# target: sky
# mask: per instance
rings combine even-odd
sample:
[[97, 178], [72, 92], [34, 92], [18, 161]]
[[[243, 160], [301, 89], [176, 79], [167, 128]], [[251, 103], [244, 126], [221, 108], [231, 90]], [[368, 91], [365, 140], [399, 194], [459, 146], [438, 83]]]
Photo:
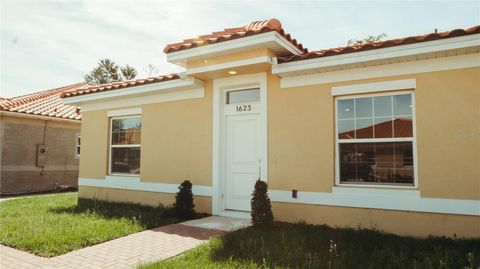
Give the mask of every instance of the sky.
[[87, 1], [0, 0], [1, 61], [0, 72], [0, 97], [11, 97], [62, 86], [83, 81], [83, 77], [93, 69], [100, 58], [108, 58], [122, 66], [128, 64], [136, 68], [138, 72], [137, 78], [148, 77], [146, 67], [150, 64], [158, 69], [156, 75], [180, 72], [182, 68], [167, 62], [163, 49], [166, 44], [227, 28], [241, 26], [257, 20], [276, 18], [280, 20], [285, 30], [311, 50], [316, 50], [346, 45], [348, 40], [354, 38], [359, 39], [371, 34], [387, 33], [387, 39], [428, 33], [469, 27], [480, 24], [480, 1], [280, 1], [149, 1], [145, 0]]

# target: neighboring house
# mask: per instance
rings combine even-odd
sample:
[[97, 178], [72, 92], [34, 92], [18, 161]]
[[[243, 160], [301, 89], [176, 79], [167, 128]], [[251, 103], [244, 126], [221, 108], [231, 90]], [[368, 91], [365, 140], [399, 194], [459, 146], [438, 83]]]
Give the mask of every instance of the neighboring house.
[[187, 179], [192, 182], [197, 211], [227, 216], [248, 218], [253, 187], [258, 178], [267, 182], [275, 220], [379, 229], [394, 233], [418, 236], [436, 235], [480, 237], [480, 26], [471, 28], [310, 52], [283, 30], [280, 21], [273, 19], [213, 33], [166, 46], [165, 51], [169, 62], [185, 67], [184, 73], [113, 83], [64, 92], [64, 103], [82, 107], [82, 159], [80, 164], [79, 197], [149, 204], [171, 204], [180, 182]]
[[12, 98], [1, 98], [0, 103], [0, 195], [8, 195], [47, 191], [70, 187], [77, 188], [78, 167], [80, 152], [80, 131], [81, 115], [78, 107], [63, 104], [60, 96], [64, 91], [71, 90], [90, 85], [86, 83], [80, 83]]

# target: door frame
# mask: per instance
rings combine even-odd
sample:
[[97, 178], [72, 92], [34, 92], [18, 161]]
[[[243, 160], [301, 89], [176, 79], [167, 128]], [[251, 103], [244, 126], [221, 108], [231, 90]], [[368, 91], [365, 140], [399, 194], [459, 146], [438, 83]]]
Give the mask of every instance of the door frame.
[[213, 138], [212, 149], [212, 214], [217, 215], [241, 218], [250, 218], [250, 214], [245, 212], [235, 211], [225, 209], [225, 149], [225, 125], [224, 108], [226, 92], [234, 90], [238, 90], [256, 88], [260, 88], [260, 111], [259, 120], [260, 126], [259, 143], [259, 147], [261, 162], [261, 181], [267, 181], [268, 175], [268, 152], [267, 129], [267, 72], [253, 74], [241, 75], [223, 78], [213, 80], [213, 130], [212, 134]]

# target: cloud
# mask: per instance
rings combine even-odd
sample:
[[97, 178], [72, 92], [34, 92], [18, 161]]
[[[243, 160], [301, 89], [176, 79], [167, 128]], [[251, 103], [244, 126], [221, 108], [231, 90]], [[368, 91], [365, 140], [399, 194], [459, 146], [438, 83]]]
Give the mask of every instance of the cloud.
[[339, 2], [309, 1], [147, 1], [5, 1], [1, 2], [1, 96], [14, 96], [82, 81], [84, 75], [92, 69], [100, 58], [109, 58], [121, 65], [129, 64], [137, 68], [140, 77], [147, 76], [142, 69], [149, 64], [156, 66], [161, 74], [182, 71], [180, 67], [166, 62], [166, 58], [162, 51], [166, 44], [229, 27], [240, 26], [255, 20], [267, 19], [275, 17], [281, 20], [286, 30], [310, 49], [319, 49], [344, 45], [349, 38], [360, 38], [369, 34], [387, 33], [390, 38], [430, 32], [435, 28], [446, 30], [479, 24], [479, 2], [361, 2], [357, 1]]

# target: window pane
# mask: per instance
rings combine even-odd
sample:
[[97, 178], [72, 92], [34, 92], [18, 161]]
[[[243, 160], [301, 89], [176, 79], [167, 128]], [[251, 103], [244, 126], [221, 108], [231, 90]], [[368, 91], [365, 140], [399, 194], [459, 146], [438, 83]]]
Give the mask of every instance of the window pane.
[[347, 143], [349, 144], [340, 144], [340, 178], [341, 182], [348, 182], [350, 181], [355, 182], [357, 177], [356, 176], [356, 144], [352, 143]]
[[117, 173], [140, 174], [140, 147], [132, 147], [130, 148], [112, 148], [111, 161], [112, 161], [111, 168], [111, 173]]
[[393, 123], [394, 129], [394, 137], [413, 137], [413, 129], [412, 118], [410, 117], [403, 117], [401, 118], [396, 118]]
[[370, 119], [358, 119], [354, 122], [356, 122], [356, 138], [373, 138], [373, 118], [368, 118]]
[[374, 137], [377, 138], [389, 138], [393, 137], [393, 124], [392, 117], [382, 117], [380, 118], [375, 118], [374, 121]]
[[260, 90], [258, 89], [247, 89], [249, 90], [245, 90], [233, 91], [227, 92], [227, 104], [243, 103], [252, 102], [258, 102], [260, 99]]
[[413, 183], [414, 174], [413, 161], [413, 147], [411, 142], [401, 142], [395, 144], [395, 182], [400, 183]]
[[338, 100], [338, 119], [353, 119], [354, 117], [354, 99], [350, 99], [346, 100]]
[[373, 117], [373, 105], [372, 107], [373, 98], [369, 97], [370, 98], [361, 98], [355, 99], [355, 110], [356, 112], [355, 116], [356, 118]]
[[339, 143], [340, 157], [340, 183], [390, 184], [413, 185], [414, 181], [413, 164], [413, 149], [412, 142], [384, 142], [380, 143]]
[[116, 119], [112, 119], [112, 145], [120, 145], [137, 144], [141, 144], [141, 117], [130, 117], [132, 118]]
[[394, 116], [407, 115], [411, 116], [412, 114], [412, 105], [411, 94], [406, 94], [402, 95], [394, 95], [393, 98], [393, 110]]
[[390, 96], [382, 96], [378, 97], [374, 97], [374, 115], [375, 117], [379, 117], [392, 116], [392, 97]]
[[339, 120], [338, 123], [338, 127], [339, 139], [354, 139], [355, 137], [355, 133], [354, 120]]

